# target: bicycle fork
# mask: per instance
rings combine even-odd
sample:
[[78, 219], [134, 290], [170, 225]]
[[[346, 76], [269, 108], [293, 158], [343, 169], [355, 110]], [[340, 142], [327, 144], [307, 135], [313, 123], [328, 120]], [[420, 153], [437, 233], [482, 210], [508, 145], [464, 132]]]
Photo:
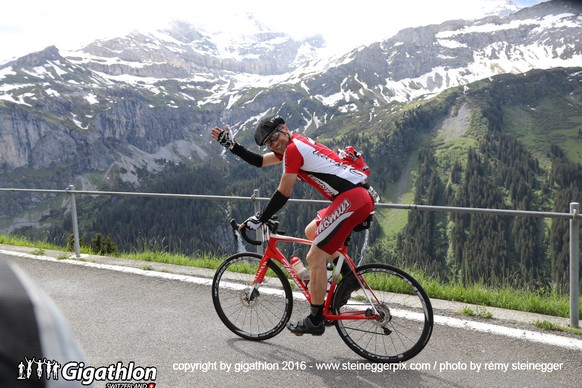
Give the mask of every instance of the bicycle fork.
[[268, 269], [268, 261], [263, 258], [260, 263], [252, 283], [248, 289], [248, 293], [243, 300], [248, 304], [252, 304], [257, 296], [259, 296], [259, 286], [263, 283], [266, 273]]

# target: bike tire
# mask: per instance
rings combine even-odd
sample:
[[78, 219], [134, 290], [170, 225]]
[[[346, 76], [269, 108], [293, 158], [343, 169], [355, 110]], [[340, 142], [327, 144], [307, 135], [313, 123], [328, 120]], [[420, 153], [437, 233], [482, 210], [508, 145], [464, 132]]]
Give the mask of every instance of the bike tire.
[[[357, 273], [364, 278], [378, 299], [380, 303], [374, 301], [374, 306], [385, 316], [381, 321], [373, 320], [336, 320], [336, 328], [341, 338], [351, 349], [361, 356], [373, 362], [394, 363], [406, 361], [417, 355], [427, 344], [430, 338], [434, 323], [432, 305], [426, 293], [419, 283], [410, 275], [401, 269], [385, 264], [369, 264], [356, 268]], [[347, 303], [342, 305], [341, 301], [349, 291], [350, 286], [346, 276], [339, 284], [333, 300], [333, 309], [336, 314], [352, 310], [365, 309], [369, 304], [361, 289], [351, 293], [351, 299]]]
[[263, 282], [249, 299], [249, 292], [262, 257], [256, 253], [246, 252], [233, 255], [226, 259], [217, 270], [213, 279], [212, 288], [212, 298], [215, 309], [222, 322], [235, 334], [245, 339], [258, 341], [272, 338], [284, 329], [292, 314], [293, 302], [291, 286], [283, 271], [271, 259], [268, 263], [268, 271]]

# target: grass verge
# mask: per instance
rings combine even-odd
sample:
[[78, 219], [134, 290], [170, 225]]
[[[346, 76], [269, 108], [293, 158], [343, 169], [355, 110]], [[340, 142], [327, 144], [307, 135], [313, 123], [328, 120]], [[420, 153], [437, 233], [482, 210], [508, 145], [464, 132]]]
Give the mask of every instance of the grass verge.
[[[546, 292], [512, 288], [507, 286], [503, 287], [493, 287], [480, 284], [464, 285], [457, 283], [445, 283], [430, 277], [421, 271], [409, 271], [419, 282], [431, 298], [447, 300], [485, 306], [502, 308], [512, 310], [537, 313], [554, 316], [569, 317], [569, 295], [560, 294], [556, 291]], [[582, 301], [580, 301], [580, 311], [582, 314]]]
[[[419, 282], [431, 298], [447, 300], [483, 306], [495, 307], [518, 311], [531, 312], [560, 317], [569, 317], [569, 296], [560, 294], [556, 292], [543, 292], [505, 287], [490, 287], [482, 284], [464, 285], [456, 283], [446, 283], [431, 277], [420, 271], [405, 269]], [[117, 256], [129, 259], [209, 269], [217, 269], [224, 259], [207, 254], [201, 254], [194, 257], [163, 252], [144, 251], [146, 252], [118, 253]], [[63, 251], [63, 248], [49, 243], [41, 242], [33, 242], [21, 237], [0, 235], [0, 244], [20, 246], [36, 248], [33, 253], [40, 254], [46, 250], [52, 250]], [[86, 248], [82, 248], [82, 253], [93, 254]], [[582, 314], [582, 299], [579, 307]]]
[[458, 315], [462, 315], [472, 317], [478, 317], [490, 319], [493, 318], [493, 314], [491, 312], [480, 306], [473, 308], [469, 306], [464, 306], [461, 310], [456, 313]]
[[533, 323], [543, 331], [556, 331], [567, 332], [572, 333], [578, 335], [582, 335], [582, 330], [571, 327], [568, 327], [553, 323], [546, 320], [542, 321], [538, 320]]

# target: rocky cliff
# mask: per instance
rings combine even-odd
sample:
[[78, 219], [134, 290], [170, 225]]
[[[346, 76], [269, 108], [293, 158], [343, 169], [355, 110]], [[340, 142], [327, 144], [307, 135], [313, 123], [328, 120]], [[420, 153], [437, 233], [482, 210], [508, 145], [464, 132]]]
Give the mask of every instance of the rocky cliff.
[[[403, 30], [388, 40], [371, 44], [335, 58], [320, 58], [317, 53], [325, 44], [318, 36], [298, 42], [279, 33], [260, 31], [238, 39], [205, 33], [186, 23], [177, 23], [169, 30], [150, 33], [134, 33], [115, 39], [95, 42], [76, 52], [62, 53], [54, 46], [0, 66], [0, 166], [3, 172], [0, 184], [5, 187], [18, 186], [26, 182], [36, 182], [36, 186], [64, 187], [75, 181], [94, 187], [110, 179], [119, 179], [138, 185], [138, 170], [157, 171], [168, 163], [201, 163], [217, 151], [207, 135], [211, 126], [229, 124], [244, 139], [262, 114], [275, 110], [287, 116], [291, 127], [304, 131], [332, 135], [344, 128], [363, 129], [384, 110], [415, 99], [434, 95], [446, 89], [502, 73], [521, 73], [531, 69], [582, 65], [582, 6], [575, 2], [554, 0], [502, 17], [489, 17], [474, 21], [451, 21], [441, 24]], [[46, 177], [40, 181], [36, 178], [42, 169]]]

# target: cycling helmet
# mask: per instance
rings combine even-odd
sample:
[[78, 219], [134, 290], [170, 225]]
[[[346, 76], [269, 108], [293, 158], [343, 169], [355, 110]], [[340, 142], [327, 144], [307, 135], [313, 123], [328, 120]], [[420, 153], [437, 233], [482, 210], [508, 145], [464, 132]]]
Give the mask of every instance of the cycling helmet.
[[270, 134], [277, 129], [278, 126], [285, 123], [284, 119], [281, 116], [274, 114], [264, 116], [260, 119], [256, 127], [254, 138], [257, 145], [262, 146], [264, 145], [265, 141]]

